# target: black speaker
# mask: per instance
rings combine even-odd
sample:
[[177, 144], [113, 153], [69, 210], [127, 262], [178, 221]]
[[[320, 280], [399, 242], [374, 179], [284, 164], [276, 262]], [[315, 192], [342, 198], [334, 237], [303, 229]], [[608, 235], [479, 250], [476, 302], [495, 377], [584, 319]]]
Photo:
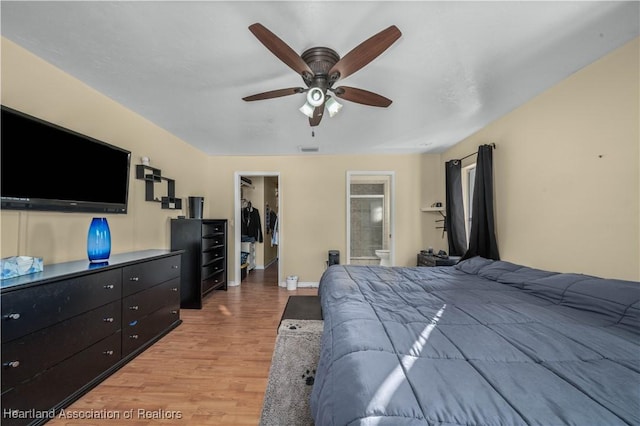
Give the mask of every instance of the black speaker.
[[328, 266], [341, 264], [340, 263], [340, 254], [338, 250], [329, 250], [328, 253]]

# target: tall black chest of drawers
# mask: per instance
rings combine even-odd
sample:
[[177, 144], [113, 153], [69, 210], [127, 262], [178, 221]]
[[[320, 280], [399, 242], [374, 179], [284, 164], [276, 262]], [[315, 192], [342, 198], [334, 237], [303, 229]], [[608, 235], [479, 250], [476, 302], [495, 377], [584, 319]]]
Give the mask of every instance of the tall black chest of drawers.
[[3, 280], [0, 297], [2, 313], [2, 425], [42, 424], [60, 409], [66, 407], [152, 344], [181, 323], [179, 305], [181, 251], [147, 250], [111, 256], [107, 265], [90, 265], [88, 261], [70, 262], [45, 266], [44, 272]]
[[227, 219], [171, 219], [171, 250], [183, 250], [182, 265], [181, 308], [201, 309], [204, 297], [215, 289], [227, 290], [228, 283], [227, 236]]

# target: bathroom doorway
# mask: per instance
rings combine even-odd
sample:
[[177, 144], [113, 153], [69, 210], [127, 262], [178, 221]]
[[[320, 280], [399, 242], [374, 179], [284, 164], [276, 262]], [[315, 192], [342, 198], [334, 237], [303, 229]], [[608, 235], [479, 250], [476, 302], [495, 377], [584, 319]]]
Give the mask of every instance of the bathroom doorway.
[[375, 265], [381, 264], [389, 267], [394, 264], [394, 223], [393, 219], [394, 201], [393, 191], [394, 185], [394, 172], [368, 172], [348, 171], [347, 176], [347, 243], [346, 264]]
[[270, 268], [277, 268], [277, 286], [283, 282], [281, 271], [282, 260], [280, 247], [282, 243], [280, 225], [281, 221], [280, 194], [280, 172], [266, 172], [246, 171], [234, 173], [235, 198], [234, 221], [234, 243], [235, 260], [234, 264], [235, 278], [229, 285], [239, 285], [253, 272]]

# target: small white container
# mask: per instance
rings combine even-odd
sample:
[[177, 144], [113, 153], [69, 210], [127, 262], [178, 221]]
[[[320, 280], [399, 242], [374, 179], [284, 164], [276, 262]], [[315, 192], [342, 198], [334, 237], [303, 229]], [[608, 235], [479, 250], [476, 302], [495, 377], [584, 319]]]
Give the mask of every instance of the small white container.
[[297, 289], [298, 277], [299, 276], [291, 275], [287, 277], [287, 290], [295, 290]]

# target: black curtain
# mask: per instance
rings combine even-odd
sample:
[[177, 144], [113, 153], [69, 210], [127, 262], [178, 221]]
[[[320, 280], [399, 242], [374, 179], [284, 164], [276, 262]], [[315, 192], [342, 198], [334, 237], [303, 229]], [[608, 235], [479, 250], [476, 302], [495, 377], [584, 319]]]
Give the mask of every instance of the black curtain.
[[445, 163], [446, 193], [446, 208], [445, 227], [447, 234], [449, 249], [449, 255], [456, 256], [462, 256], [465, 252], [467, 248], [462, 188], [461, 177], [461, 160], [452, 160]]
[[499, 260], [499, 254], [495, 235], [493, 183], [492, 162], [492, 145], [483, 145], [479, 147], [476, 165], [476, 173], [474, 186], [471, 227], [469, 240], [469, 248], [462, 259], [467, 259], [476, 256], [480, 256], [489, 259]]

